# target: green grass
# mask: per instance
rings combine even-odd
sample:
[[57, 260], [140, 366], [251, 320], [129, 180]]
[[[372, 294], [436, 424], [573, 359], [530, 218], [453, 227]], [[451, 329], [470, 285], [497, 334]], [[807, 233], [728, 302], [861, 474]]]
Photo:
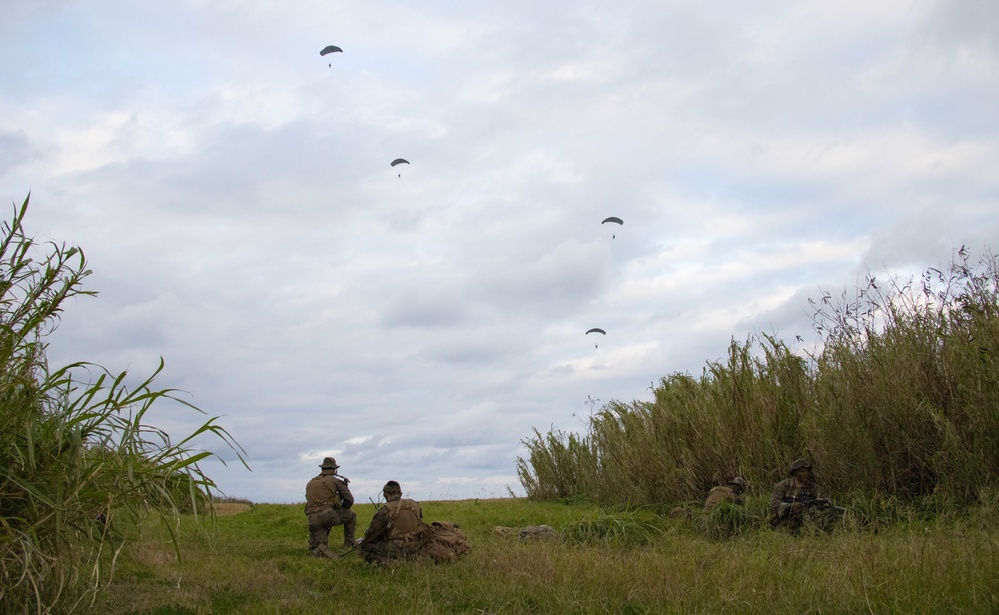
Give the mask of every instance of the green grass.
[[[622, 511], [581, 504], [541, 503], [510, 499], [423, 503], [425, 520], [454, 520], [464, 527], [474, 551], [456, 564], [402, 563], [383, 568], [369, 566], [354, 554], [335, 560], [316, 560], [306, 553], [307, 530], [301, 505], [258, 505], [239, 515], [218, 518], [214, 531], [208, 531], [191, 517], [181, 519], [182, 563], [178, 564], [169, 535], [148, 521], [140, 538], [132, 537], [114, 582], [99, 597], [89, 612], [120, 614], [433, 613], [769, 613], [776, 612], [979, 613], [999, 610], [999, 573], [995, 565], [999, 541], [996, 508], [984, 507], [944, 519], [902, 522], [873, 531], [841, 529], [832, 534], [806, 533], [796, 537], [748, 523], [724, 540], [710, 530], [711, 519], [676, 519], [653, 509]], [[547, 524], [559, 529], [562, 539], [552, 542], [526, 542], [493, 534], [492, 527]], [[365, 528], [375, 509], [370, 505], [358, 507], [359, 527]], [[746, 509], [751, 518], [760, 505], [750, 500]]]
[[215, 453], [190, 447], [193, 440], [216, 436], [243, 460], [240, 448], [212, 417], [186, 436], [171, 435], [149, 423], [147, 415], [153, 407], [203, 412], [185, 400], [179, 392], [153, 386], [164, 365], [145, 379], [113, 372], [93, 363], [78, 362], [60, 367], [48, 364], [46, 337], [56, 329], [66, 300], [95, 295], [82, 287], [91, 272], [81, 249], [53, 242], [39, 243], [28, 235], [23, 224], [28, 205], [27, 198], [0, 227], [0, 613], [70, 613], [108, 580], [122, 543], [114, 530], [135, 520], [151, 508], [162, 511], [205, 511], [216, 484], [197, 465]]

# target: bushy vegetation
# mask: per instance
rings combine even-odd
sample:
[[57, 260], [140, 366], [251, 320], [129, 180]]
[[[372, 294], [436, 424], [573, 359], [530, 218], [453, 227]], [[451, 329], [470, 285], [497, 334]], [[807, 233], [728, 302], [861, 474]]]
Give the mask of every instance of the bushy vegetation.
[[519, 479], [531, 499], [584, 499], [629, 505], [700, 500], [709, 488], [737, 475], [747, 478], [761, 496], [786, 475], [791, 460], [804, 456], [815, 462], [819, 482], [842, 499], [854, 500], [870, 511], [893, 509], [894, 503], [920, 501], [922, 506], [943, 508], [974, 503], [999, 486], [999, 261], [989, 252], [974, 264], [963, 247], [946, 270], [929, 269], [917, 280], [868, 278], [850, 297], [845, 292], [837, 302], [828, 293], [815, 303], [813, 325], [821, 341], [815, 352], [801, 354], [773, 335], [753, 335], [743, 344], [732, 341], [726, 362], [708, 363], [700, 379], [681, 372], [661, 378], [651, 402], [609, 402], [590, 416], [586, 433], [538, 432], [524, 441], [530, 455], [516, 460]]
[[[152, 386], [163, 365], [136, 386], [126, 386], [126, 373], [115, 374], [96, 365], [81, 362], [51, 369], [46, 360], [46, 336], [54, 330], [66, 300], [95, 293], [82, 289], [82, 282], [90, 273], [81, 250], [50, 242], [41, 247], [25, 234], [23, 221], [29, 204], [27, 198], [4, 227], [0, 250], [0, 540], [0, 613], [70, 612], [108, 584], [125, 541], [120, 527], [132, 527], [149, 509], [176, 515], [181, 509], [204, 513], [215, 484], [197, 464], [214, 453], [194, 450], [192, 439], [205, 435], [218, 438], [241, 455], [241, 449], [212, 418], [179, 441], [145, 421], [148, 412], [156, 401], [202, 412], [169, 390], [157, 390]], [[76, 380], [82, 373], [88, 381]]]

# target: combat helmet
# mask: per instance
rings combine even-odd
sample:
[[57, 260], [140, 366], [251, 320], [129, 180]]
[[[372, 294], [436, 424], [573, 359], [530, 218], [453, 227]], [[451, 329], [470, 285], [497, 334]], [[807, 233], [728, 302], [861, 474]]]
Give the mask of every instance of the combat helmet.
[[739, 486], [740, 490], [744, 492], [748, 491], [748, 482], [744, 479], [740, 477], [736, 477], [728, 481], [728, 485]]

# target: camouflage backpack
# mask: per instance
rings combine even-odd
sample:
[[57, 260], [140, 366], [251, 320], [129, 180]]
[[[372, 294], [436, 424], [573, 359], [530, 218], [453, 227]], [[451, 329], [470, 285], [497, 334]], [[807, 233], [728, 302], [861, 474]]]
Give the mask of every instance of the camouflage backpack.
[[471, 549], [466, 536], [457, 524], [449, 521], [440, 522], [436, 521], [428, 526], [428, 538], [425, 548], [427, 555], [438, 562], [448, 562], [453, 561], [469, 553]]

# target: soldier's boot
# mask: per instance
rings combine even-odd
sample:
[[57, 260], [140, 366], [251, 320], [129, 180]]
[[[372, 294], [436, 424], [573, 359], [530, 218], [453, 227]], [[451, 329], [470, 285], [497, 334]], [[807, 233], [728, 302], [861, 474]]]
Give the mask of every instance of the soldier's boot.
[[326, 544], [322, 544], [312, 550], [313, 556], [319, 558], [334, 558], [335, 554], [331, 551]]
[[314, 526], [310, 525], [309, 530], [308, 550], [313, 553], [315, 552], [318, 547], [327, 545], [328, 543], [329, 528], [325, 528], [320, 526]]

